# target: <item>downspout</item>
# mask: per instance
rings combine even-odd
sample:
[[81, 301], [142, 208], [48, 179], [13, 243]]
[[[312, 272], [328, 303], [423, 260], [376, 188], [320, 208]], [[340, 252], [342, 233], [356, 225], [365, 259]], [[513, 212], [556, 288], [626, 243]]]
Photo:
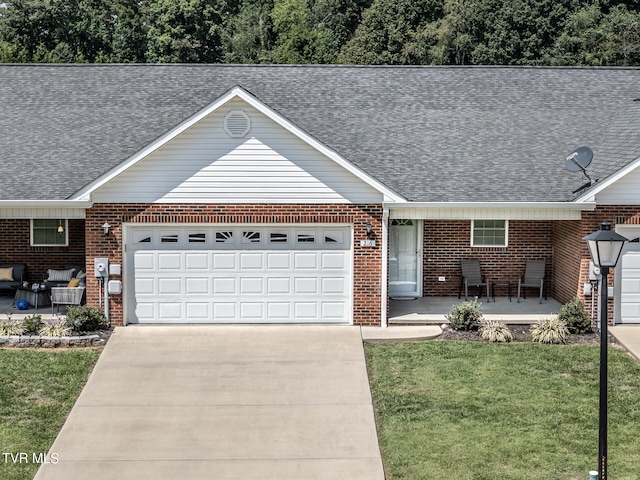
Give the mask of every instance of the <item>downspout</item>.
[[382, 227], [382, 259], [381, 300], [381, 327], [385, 328], [389, 325], [387, 324], [388, 296], [388, 232], [389, 210], [387, 207], [383, 208]]

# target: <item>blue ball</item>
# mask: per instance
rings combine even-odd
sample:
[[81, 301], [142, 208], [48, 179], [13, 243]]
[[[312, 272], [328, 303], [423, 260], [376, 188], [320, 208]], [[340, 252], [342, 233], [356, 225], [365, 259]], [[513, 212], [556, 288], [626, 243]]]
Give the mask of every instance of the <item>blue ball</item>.
[[20, 300], [17, 302], [17, 306], [18, 310], [26, 310], [29, 308], [29, 304], [26, 300], [22, 299], [24, 300]]

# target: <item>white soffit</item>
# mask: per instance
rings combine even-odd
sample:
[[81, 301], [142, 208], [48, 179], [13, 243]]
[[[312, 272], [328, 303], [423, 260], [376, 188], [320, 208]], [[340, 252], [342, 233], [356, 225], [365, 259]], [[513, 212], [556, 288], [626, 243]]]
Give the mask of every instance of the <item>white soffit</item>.
[[439, 202], [410, 202], [402, 204], [385, 203], [385, 207], [389, 208], [391, 218], [437, 219], [456, 220], [483, 219], [528, 220], [581, 220], [581, 211], [591, 211], [595, 209], [595, 203], [588, 203], [577, 204], [569, 202]]
[[261, 102], [241, 87], [235, 87], [211, 104], [168, 132], [163, 136], [86, 186], [71, 197], [72, 200], [90, 200], [92, 192], [119, 175], [203, 119], [235, 98], [240, 98], [278, 124], [302, 140], [381, 193], [386, 201], [397, 202], [406, 202], [404, 198], [354, 165], [343, 158], [336, 152], [330, 149], [291, 123], [282, 116]]

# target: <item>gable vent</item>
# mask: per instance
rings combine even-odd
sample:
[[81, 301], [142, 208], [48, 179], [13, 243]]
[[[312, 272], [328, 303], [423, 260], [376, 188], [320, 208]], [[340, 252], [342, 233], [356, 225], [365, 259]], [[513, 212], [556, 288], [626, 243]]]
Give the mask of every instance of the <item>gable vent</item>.
[[228, 135], [234, 138], [240, 138], [245, 136], [250, 131], [251, 125], [250, 118], [244, 111], [238, 110], [228, 112], [224, 119], [224, 128]]

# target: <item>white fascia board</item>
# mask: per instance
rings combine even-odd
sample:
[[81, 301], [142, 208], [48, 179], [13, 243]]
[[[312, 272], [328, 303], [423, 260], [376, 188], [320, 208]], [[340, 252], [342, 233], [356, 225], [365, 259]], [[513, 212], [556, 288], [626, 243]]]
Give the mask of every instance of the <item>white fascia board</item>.
[[385, 200], [403, 202], [404, 198], [357, 167], [343, 158], [336, 152], [330, 149], [291, 123], [282, 116], [261, 102], [254, 96], [240, 87], [235, 87], [207, 107], [192, 116], [122, 163], [74, 194], [71, 199], [89, 200], [91, 193], [172, 140], [195, 124], [233, 99], [240, 98], [284, 128], [326, 156], [369, 185], [383, 194]]
[[93, 202], [84, 200], [0, 200], [0, 208], [75, 208], [88, 209], [93, 206]]
[[595, 203], [586, 203], [577, 204], [574, 202], [402, 202], [398, 203], [390, 202], [385, 202], [383, 205], [391, 210], [396, 209], [416, 208], [423, 209], [427, 208], [442, 209], [483, 209], [494, 210], [515, 209], [538, 210], [568, 210], [591, 211], [595, 209]]
[[594, 202], [595, 196], [602, 191], [635, 170], [636, 168], [640, 167], [640, 157], [627, 164], [627, 165], [605, 179], [596, 183], [596, 184], [587, 190], [573, 201], [576, 203], [583, 203]]

